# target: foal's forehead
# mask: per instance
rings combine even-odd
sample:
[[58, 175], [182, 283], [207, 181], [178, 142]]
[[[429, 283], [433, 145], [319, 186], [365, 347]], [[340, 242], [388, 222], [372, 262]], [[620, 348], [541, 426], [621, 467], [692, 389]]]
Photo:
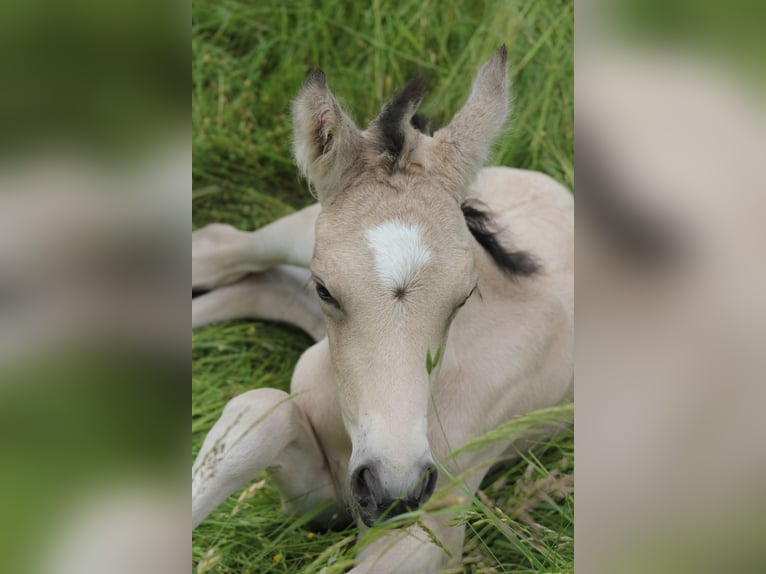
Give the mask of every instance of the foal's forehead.
[[459, 205], [449, 197], [421, 193], [417, 190], [396, 191], [368, 188], [348, 195], [344, 202], [338, 202], [322, 210], [317, 238], [320, 242], [329, 241], [336, 243], [347, 241], [362, 245], [391, 246], [430, 243], [436, 252], [441, 244], [448, 248], [464, 242], [465, 221]]
[[418, 197], [418, 190], [405, 190], [399, 193], [374, 195], [358, 194], [356, 200], [334, 205], [320, 216], [315, 254], [316, 272], [327, 272], [328, 276], [341, 275], [367, 281], [374, 277], [376, 283], [399, 298], [405, 296], [414, 285], [424, 285], [423, 281], [446, 280], [454, 274], [467, 276], [473, 261], [469, 234], [459, 205], [447, 195], [437, 199]]
[[422, 274], [432, 258], [432, 252], [420, 224], [396, 218], [387, 220], [366, 230], [365, 239], [373, 255], [374, 267], [379, 280], [384, 287], [398, 296], [405, 294], [410, 285]]
[[442, 190], [432, 178], [389, 172], [385, 170], [365, 170], [350, 177], [349, 185], [339, 192], [331, 205], [323, 206], [317, 231], [317, 244], [323, 259], [342, 258], [346, 264], [349, 257], [359, 260], [372, 261], [377, 272], [385, 277], [385, 284], [402, 283], [392, 278], [407, 279], [430, 264], [461, 257], [459, 252], [470, 252], [470, 243], [463, 214], [456, 200]]

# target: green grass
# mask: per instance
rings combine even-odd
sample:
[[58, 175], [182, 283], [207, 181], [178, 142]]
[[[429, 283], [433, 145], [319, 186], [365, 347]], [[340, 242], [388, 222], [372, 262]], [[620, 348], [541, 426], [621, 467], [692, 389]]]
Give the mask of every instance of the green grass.
[[[243, 229], [254, 229], [312, 202], [305, 182], [300, 180], [291, 157], [290, 103], [310, 69], [322, 67], [332, 88], [360, 126], [369, 122], [395, 90], [423, 70], [430, 76], [431, 90], [421, 109], [439, 126], [447, 121], [466, 99], [474, 73], [502, 42], [508, 45], [514, 109], [509, 129], [495, 148], [492, 163], [545, 171], [568, 187], [573, 187], [573, 2], [544, 0], [490, 2], [472, 1], [346, 2], [194, 0], [192, 18], [193, 227], [197, 228], [211, 222], [226, 222]], [[573, 570], [573, 434], [568, 432], [523, 459], [492, 472], [462, 516], [468, 523], [463, 572], [564, 572]], [[353, 561], [355, 531], [312, 535], [281, 511], [277, 494], [267, 479], [263, 486], [230, 498], [195, 531], [193, 538], [194, 571], [230, 573], [341, 572]], [[281, 325], [242, 321], [206, 327], [193, 333], [192, 446], [193, 454], [229, 399], [249, 389], [266, 386], [287, 389], [294, 363], [311, 342], [303, 332]]]

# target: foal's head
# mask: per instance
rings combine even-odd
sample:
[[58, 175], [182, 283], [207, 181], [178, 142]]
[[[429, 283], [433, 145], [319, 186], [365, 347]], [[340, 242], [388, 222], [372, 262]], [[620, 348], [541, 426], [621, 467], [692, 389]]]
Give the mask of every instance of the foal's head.
[[410, 83], [363, 132], [359, 130], [334, 99], [321, 72], [311, 74], [293, 104], [296, 160], [315, 191], [322, 207], [316, 226], [316, 241], [311, 270], [326, 321], [338, 402], [353, 446], [350, 468], [351, 489], [363, 522], [370, 524], [383, 514], [391, 515], [419, 507], [433, 492], [437, 476], [428, 441], [429, 374], [426, 367], [428, 354], [433, 357], [444, 347], [450, 323], [477, 285], [470, 232], [460, 206], [509, 110], [505, 45], [480, 69], [468, 100], [449, 125], [430, 136], [418, 131], [419, 117], [414, 115], [424, 93], [420, 82]]

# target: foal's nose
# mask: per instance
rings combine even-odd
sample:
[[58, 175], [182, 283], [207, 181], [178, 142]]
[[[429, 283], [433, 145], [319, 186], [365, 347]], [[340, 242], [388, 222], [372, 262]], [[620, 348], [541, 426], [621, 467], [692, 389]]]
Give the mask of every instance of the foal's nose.
[[381, 517], [388, 518], [420, 508], [430, 497], [433, 493], [437, 482], [438, 472], [434, 464], [430, 462], [423, 466], [421, 471], [416, 480], [401, 490], [385, 483], [380, 463], [374, 463], [362, 464], [355, 469], [351, 477], [351, 485], [352, 493], [358, 504], [362, 521], [369, 526]]

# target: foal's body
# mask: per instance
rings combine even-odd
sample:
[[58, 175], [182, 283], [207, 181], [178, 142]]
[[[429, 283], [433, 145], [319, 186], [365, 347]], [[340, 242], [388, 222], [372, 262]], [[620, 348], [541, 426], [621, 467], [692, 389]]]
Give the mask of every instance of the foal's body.
[[[323, 207], [317, 204], [253, 233], [242, 233], [226, 226], [211, 226], [193, 234], [194, 285], [213, 290], [193, 301], [193, 326], [238, 317], [251, 317], [285, 321], [302, 327], [319, 341], [298, 360], [289, 394], [272, 389], [253, 390], [232, 400], [202, 446], [193, 471], [193, 526], [238, 488], [268, 468], [288, 511], [299, 514], [310, 512], [330, 500], [335, 504], [317, 518], [328, 526], [358, 516], [360, 494], [385, 488], [403, 493], [414, 478], [405, 458], [397, 459], [395, 451], [417, 442], [418, 422], [388, 413], [377, 428], [385, 428], [384, 440], [368, 429], [356, 435], [357, 422], [382, 416], [366, 407], [350, 415], [338, 390], [339, 366], [331, 340], [326, 339], [322, 308], [306, 285], [319, 256], [315, 253], [317, 219]], [[462, 198], [481, 200], [491, 215], [501, 244], [533, 254], [540, 270], [527, 276], [510, 277], [472, 236], [469, 243], [478, 290], [451, 319], [438, 366], [427, 376], [425, 353], [416, 353], [429, 389], [425, 431], [430, 456], [440, 468], [437, 488], [446, 487], [458, 495], [476, 491], [489, 466], [512, 445], [505, 440], [450, 458], [451, 452], [517, 415], [558, 403], [571, 392], [573, 377], [573, 201], [569, 192], [549, 177], [539, 173], [503, 168], [484, 168]], [[433, 543], [418, 524], [387, 534], [361, 549], [354, 572], [430, 572], [461, 556], [464, 527], [448, 525], [453, 516], [426, 514], [420, 521], [450, 553]], [[391, 389], [384, 383], [373, 384], [378, 361], [390, 361], [391, 376], [401, 378], [391, 357], [373, 344], [361, 360], [370, 366], [370, 406], [390, 400]], [[401, 194], [397, 213], [386, 213], [384, 220], [426, 217], [421, 196]], [[361, 455], [355, 450], [393, 461], [372, 481], [353, 473]], [[370, 227], [380, 222], [376, 198], [354, 224]], [[385, 335], [387, 316], [406, 303], [396, 303], [378, 318], [379, 330]], [[333, 318], [334, 309], [323, 309], [332, 324]], [[426, 457], [413, 450], [413, 459]], [[452, 483], [448, 475], [462, 478]]]

